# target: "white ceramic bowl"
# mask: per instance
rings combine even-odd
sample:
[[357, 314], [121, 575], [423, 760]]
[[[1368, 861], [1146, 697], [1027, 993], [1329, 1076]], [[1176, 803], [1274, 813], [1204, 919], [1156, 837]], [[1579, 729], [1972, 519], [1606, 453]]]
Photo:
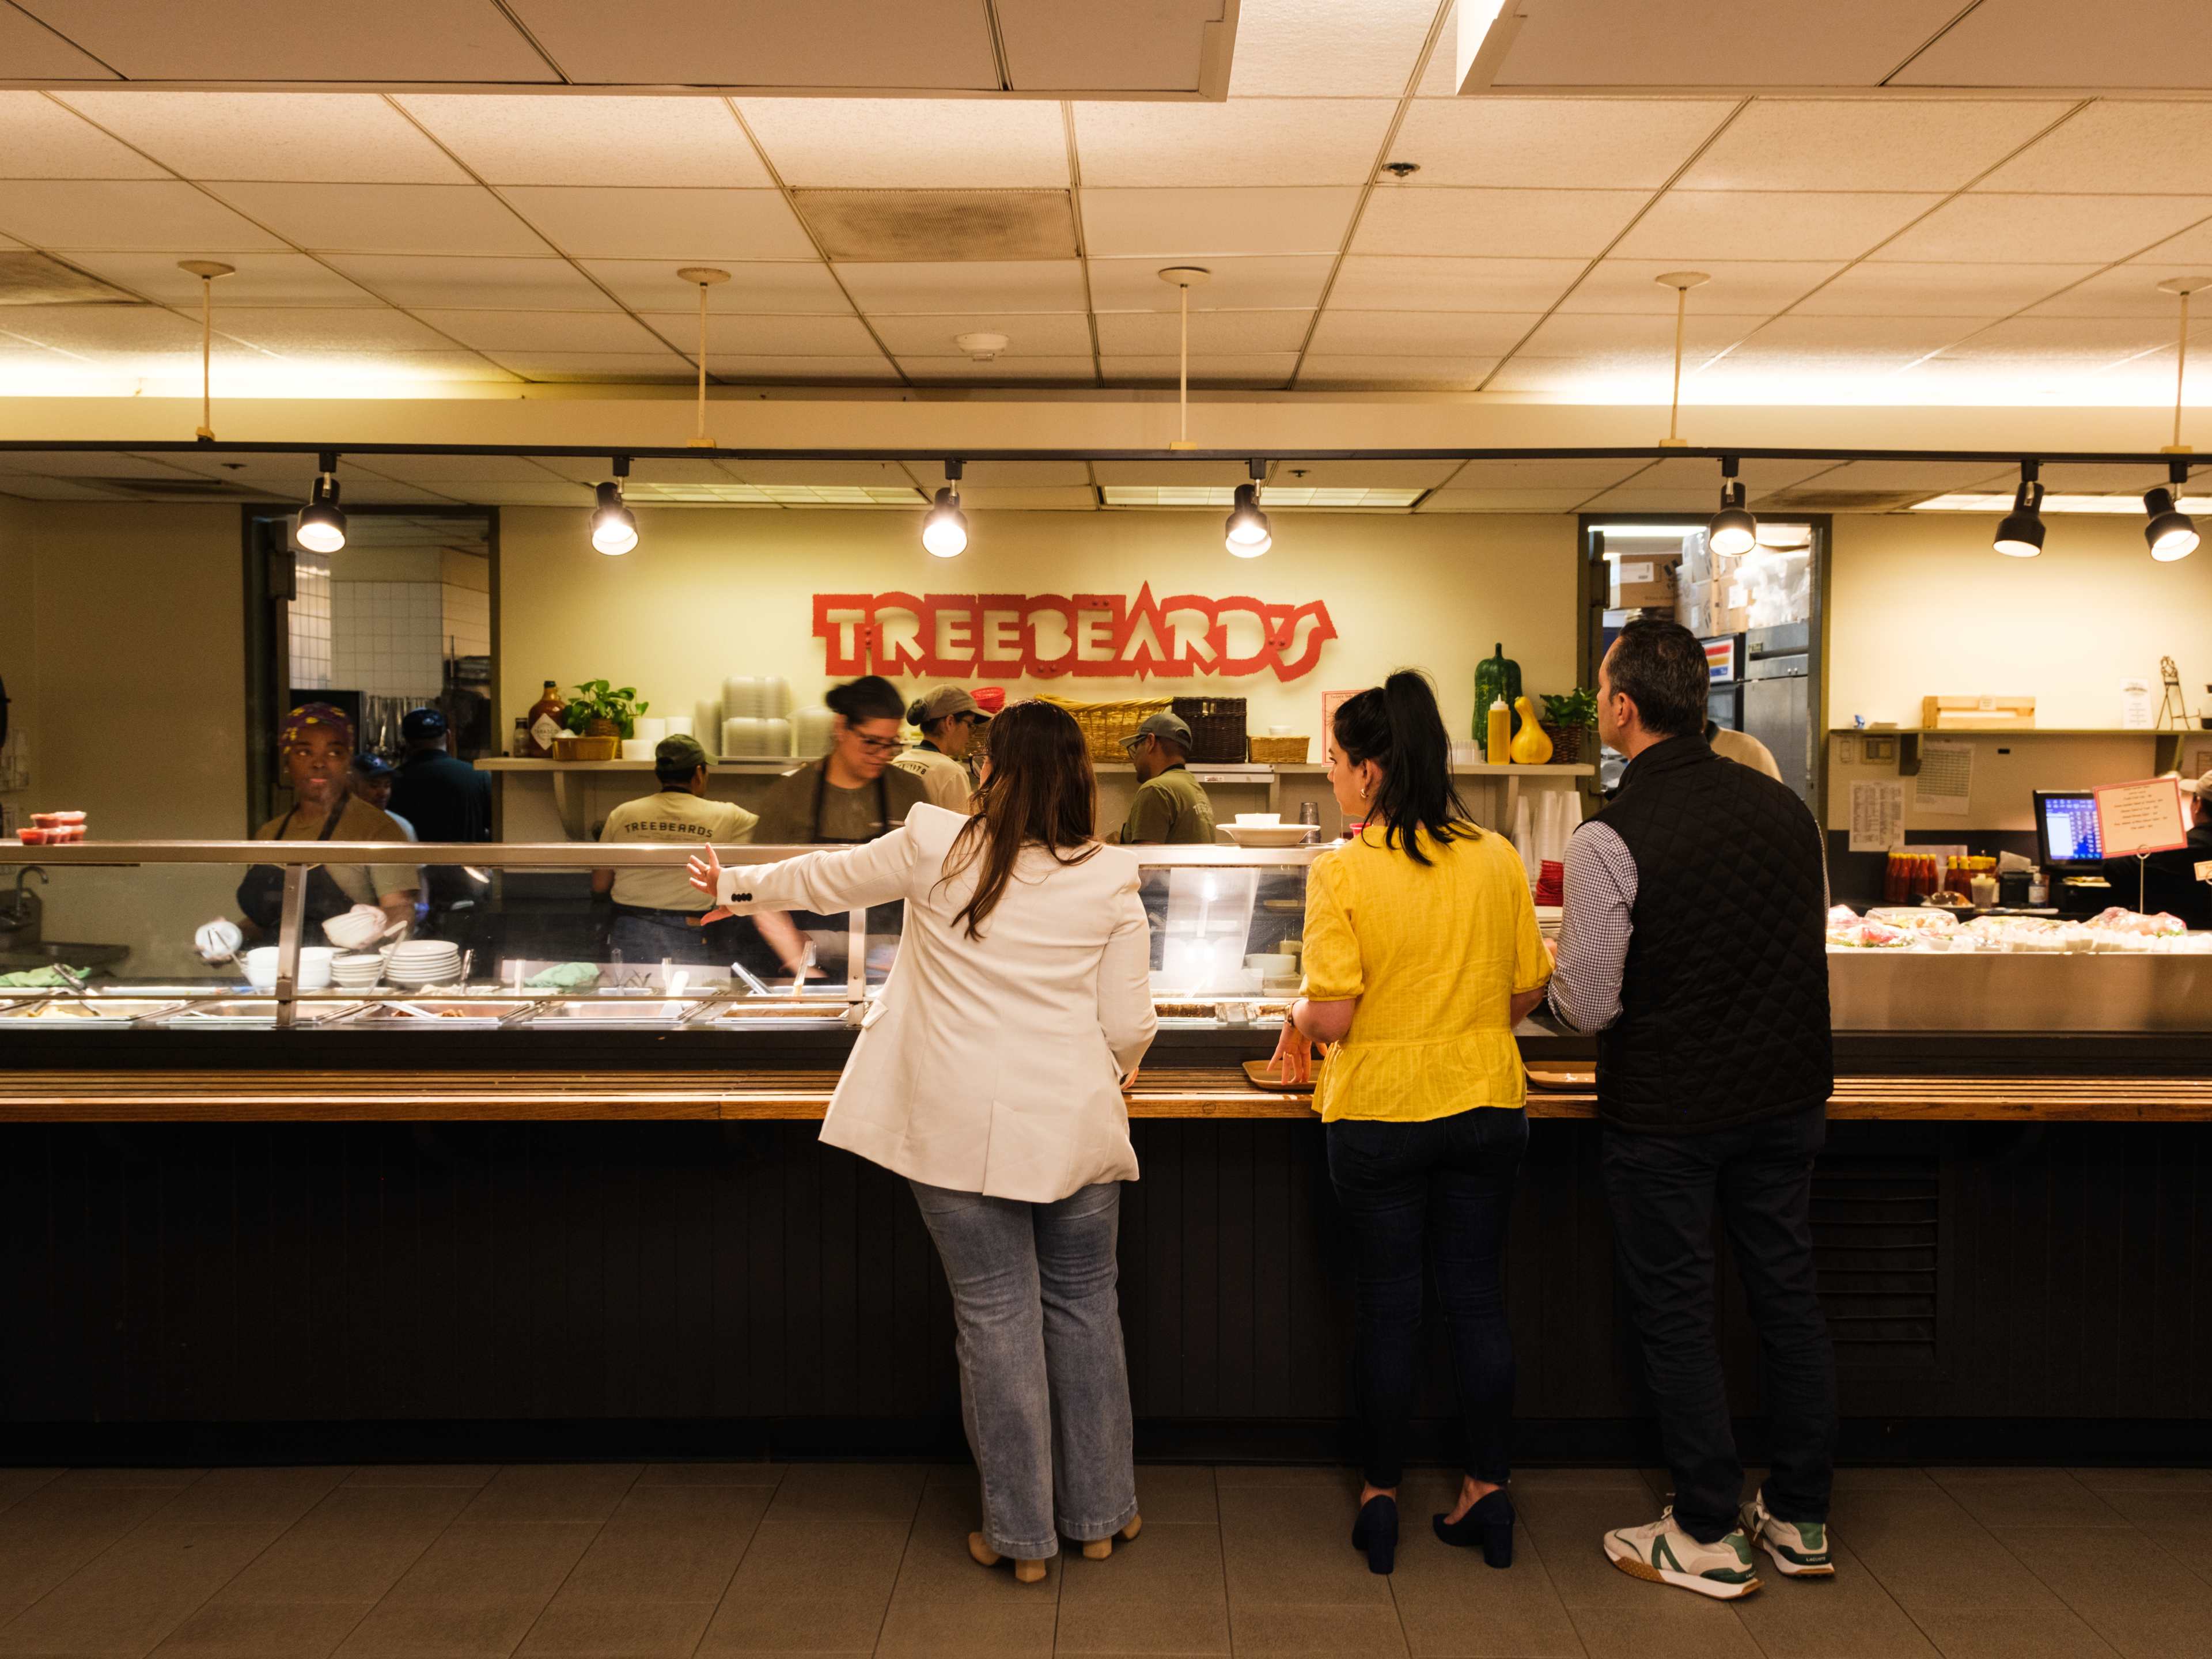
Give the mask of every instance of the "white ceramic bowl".
[[1296, 975], [1297, 970], [1297, 957], [1287, 954], [1268, 953], [1255, 953], [1244, 957], [1245, 968], [1261, 970], [1264, 978], [1275, 978]]
[[1314, 827], [1297, 823], [1278, 824], [1229, 824], [1218, 826], [1221, 833], [1239, 846], [1252, 848], [1285, 848], [1302, 844]]
[[1239, 812], [1235, 815], [1234, 821], [1238, 827], [1264, 827], [1279, 825], [1281, 822], [1280, 813]]
[[[338, 953], [331, 947], [304, 946], [301, 947], [296, 989], [308, 991], [327, 988], [331, 981], [332, 961]], [[277, 970], [278, 948], [274, 946], [258, 947], [245, 953], [243, 960], [249, 984], [258, 991], [274, 990]]]

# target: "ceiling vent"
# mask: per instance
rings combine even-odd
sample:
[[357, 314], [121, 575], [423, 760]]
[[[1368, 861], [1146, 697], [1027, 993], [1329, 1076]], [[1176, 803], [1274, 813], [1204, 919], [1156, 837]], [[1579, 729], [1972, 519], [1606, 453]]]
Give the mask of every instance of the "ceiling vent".
[[145, 302], [49, 255], [32, 251], [0, 252], [0, 306], [21, 307], [59, 304], [138, 305]]
[[1017, 261], [1074, 259], [1078, 252], [1070, 193], [1065, 191], [879, 191], [823, 189], [793, 191], [793, 201], [831, 260], [848, 262]]

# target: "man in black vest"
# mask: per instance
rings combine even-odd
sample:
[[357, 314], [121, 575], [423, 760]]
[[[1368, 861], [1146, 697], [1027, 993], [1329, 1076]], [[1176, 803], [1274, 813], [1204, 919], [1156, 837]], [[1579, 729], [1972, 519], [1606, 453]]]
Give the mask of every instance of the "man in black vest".
[[[1816, 1289], [1808, 1206], [1813, 1161], [1823, 1145], [1832, 1061], [1825, 945], [1826, 878], [1821, 832], [1802, 802], [1780, 781], [1717, 757], [1705, 738], [1708, 663], [1696, 636], [1672, 622], [1638, 619], [1624, 630], [1599, 669], [1600, 736], [1629, 760], [1616, 801], [1576, 831], [1565, 854], [1565, 912], [1550, 1000], [1570, 1024], [1597, 1034], [1601, 1176], [1614, 1222], [1619, 1275], [1638, 1336], [1674, 1485], [1674, 1502], [1657, 1522], [1607, 1534], [1606, 1553], [1629, 1574], [1726, 1600], [1758, 1589], [1754, 1542], [1790, 1577], [1832, 1574], [1826, 1531], [1836, 1414], [1832, 1353]], [[1765, 1356], [1772, 1427], [1772, 1474], [1747, 1505], [1716, 1338], [1713, 1224], [1717, 1210], [1729, 1237]]]

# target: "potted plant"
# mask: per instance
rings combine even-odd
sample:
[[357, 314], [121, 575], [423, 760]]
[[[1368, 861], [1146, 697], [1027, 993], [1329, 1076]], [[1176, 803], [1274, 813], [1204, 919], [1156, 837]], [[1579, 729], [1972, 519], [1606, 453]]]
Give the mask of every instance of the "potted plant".
[[603, 678], [579, 684], [563, 714], [563, 723], [573, 736], [559, 739], [560, 758], [583, 761], [615, 759], [623, 739], [634, 736], [636, 719], [649, 708], [649, 703], [637, 699], [635, 687], [615, 689]]
[[1581, 761], [1583, 734], [1596, 723], [1596, 695], [1590, 690], [1579, 688], [1564, 696], [1546, 695], [1542, 699], [1545, 713], [1540, 725], [1553, 741], [1554, 763], [1577, 763]]

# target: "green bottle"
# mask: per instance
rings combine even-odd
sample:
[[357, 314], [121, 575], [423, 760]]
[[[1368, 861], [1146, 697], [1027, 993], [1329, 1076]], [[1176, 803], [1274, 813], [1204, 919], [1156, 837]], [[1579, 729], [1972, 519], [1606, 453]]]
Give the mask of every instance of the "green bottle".
[[1522, 722], [1516, 709], [1522, 693], [1520, 665], [1504, 655], [1502, 642], [1495, 643], [1493, 655], [1479, 662], [1474, 677], [1474, 708], [1473, 736], [1479, 744], [1487, 739], [1487, 713], [1492, 702], [1501, 697], [1514, 712], [1511, 730], [1517, 732]]

